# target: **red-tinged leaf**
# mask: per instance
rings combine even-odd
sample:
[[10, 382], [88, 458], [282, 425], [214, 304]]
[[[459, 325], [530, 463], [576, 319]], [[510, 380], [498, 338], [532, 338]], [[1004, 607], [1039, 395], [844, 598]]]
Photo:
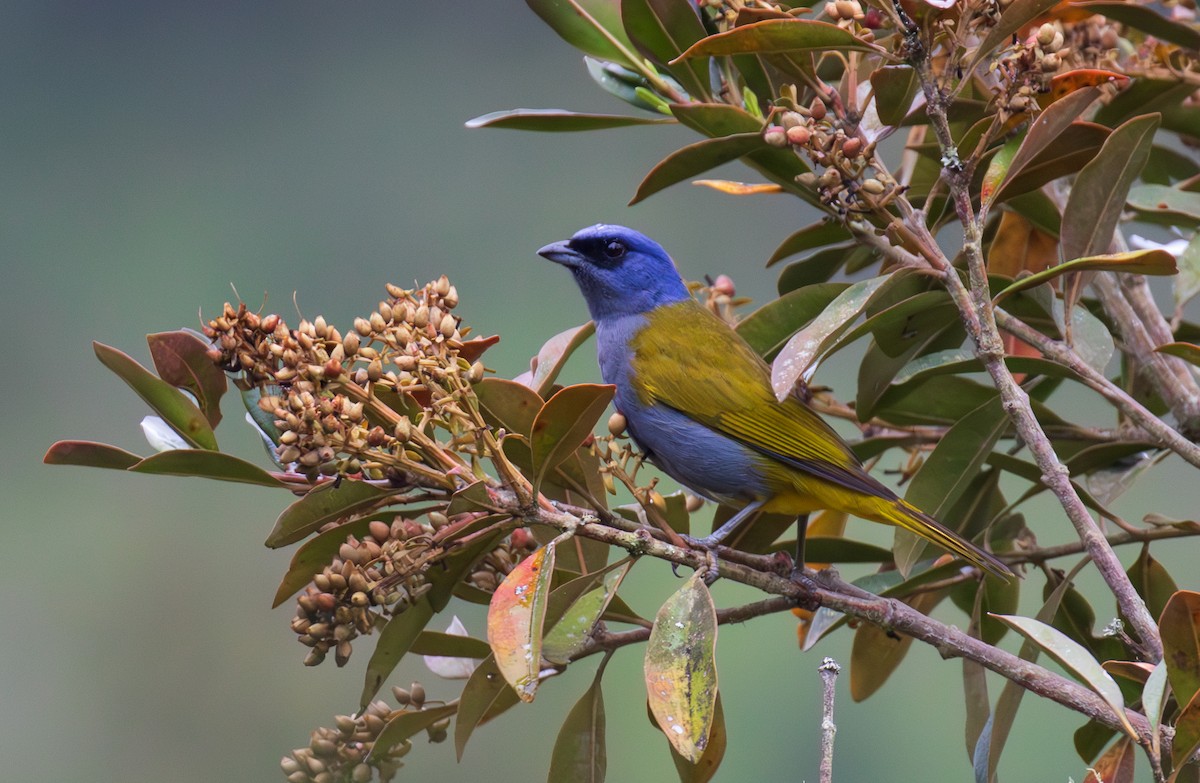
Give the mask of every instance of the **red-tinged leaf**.
[[1154, 665], [1145, 662], [1109, 660], [1102, 662], [1103, 668], [1115, 677], [1120, 677], [1143, 686], [1154, 670]]
[[[639, 52], [657, 63], [666, 64], [673, 60], [689, 47], [708, 35], [691, 0], [621, 0], [621, 12], [626, 31]], [[698, 99], [708, 99], [710, 91], [708, 70], [703, 63], [688, 62], [670, 68], [671, 73], [691, 96]]]
[[1093, 161], [1110, 135], [1109, 130], [1102, 125], [1085, 121], [1076, 121], [1068, 124], [1041, 149], [1026, 160], [1021, 161], [1019, 170], [1015, 172], [1010, 169], [1009, 176], [993, 199], [994, 203], [1007, 201], [1035, 192], [1045, 184], [1061, 177], [1071, 175]]
[[548, 783], [603, 783], [607, 767], [606, 746], [606, 719], [601, 684], [604, 667], [602, 663], [590, 687], [571, 709], [561, 727], [554, 745], [548, 777]]
[[[551, 662], [565, 665], [586, 645], [596, 624], [604, 614], [632, 565], [634, 560], [628, 558], [607, 567], [602, 571], [580, 577], [553, 591], [548, 600], [544, 625], [546, 629], [542, 645], [542, 657]], [[588, 584], [594, 585], [586, 590], [579, 589]]]
[[498, 669], [523, 702], [533, 701], [539, 681], [544, 620], [555, 559], [555, 542], [551, 542], [520, 562], [506, 577], [493, 594], [488, 613], [487, 635]]
[[693, 764], [684, 758], [671, 746], [672, 759], [681, 783], [708, 783], [715, 775], [724, 757], [728, 743], [721, 695], [718, 691], [715, 703], [712, 723], [707, 744], [698, 761]]
[[964, 70], [968, 76], [974, 72], [975, 68], [1001, 46], [1007, 45], [1009, 38], [1031, 21], [1045, 13], [1058, 4], [1061, 0], [1015, 0], [1004, 9], [999, 20], [989, 31], [984, 39], [975, 50], [973, 58]]
[[489, 113], [469, 120], [465, 124], [467, 128], [497, 128], [545, 132], [575, 132], [607, 129], [630, 126], [660, 124], [674, 124], [675, 120], [668, 118], [582, 113], [556, 109], [528, 109], [523, 108]]
[[1115, 229], [1132, 185], [1146, 163], [1160, 119], [1159, 114], [1149, 114], [1133, 118], [1115, 129], [1105, 142], [1099, 153], [1079, 173], [1069, 195], [1063, 215], [1061, 239], [1063, 258], [1077, 259], [1106, 253], [1110, 247]]
[[53, 465], [69, 465], [124, 470], [141, 461], [142, 457], [114, 446], [97, 442], [65, 440], [54, 443], [43, 456], [43, 463]]
[[561, 389], [543, 405], [534, 420], [530, 433], [535, 491], [549, 470], [558, 465], [574, 453], [591, 433], [615, 394], [615, 387], [611, 385], [579, 384]]
[[360, 538], [366, 535], [372, 520], [380, 519], [379, 515], [355, 520], [323, 532], [307, 541], [296, 550], [274, 597], [272, 608], [276, 608], [310, 582], [314, 575], [322, 571], [325, 566], [332, 562], [340, 547], [345, 542], [348, 535], [353, 535]]
[[153, 455], [128, 468], [132, 472], [152, 474], [203, 478], [277, 488], [287, 488], [292, 486], [259, 467], [232, 455], [221, 452], [196, 449], [174, 449]]
[[994, 301], [998, 303], [1013, 293], [1035, 287], [1067, 273], [1094, 270], [1102, 270], [1152, 275], [1174, 275], [1177, 271], [1175, 259], [1169, 252], [1159, 249], [1152, 249], [1077, 258], [1017, 280], [997, 294]]
[[1019, 135], [1006, 142], [991, 158], [985, 171], [980, 191], [981, 202], [985, 208], [989, 206], [1011, 169], [1012, 163], [1025, 137]]
[[380, 488], [363, 481], [344, 480], [338, 484], [330, 482], [317, 486], [285, 509], [278, 518], [265, 543], [269, 548], [278, 548], [300, 540], [324, 525], [363, 511], [383, 502], [401, 490]]
[[1137, 733], [1130, 724], [1125, 712], [1124, 701], [1119, 686], [1085, 647], [1055, 628], [1037, 619], [1010, 615], [993, 615], [997, 619], [1012, 627], [1077, 676], [1108, 704], [1130, 737], [1137, 738]]
[[907, 65], [889, 65], [877, 69], [871, 74], [870, 79], [875, 95], [876, 112], [880, 120], [885, 126], [898, 127], [909, 113], [920, 88], [919, 81], [913, 68]]
[[1151, 7], [1125, 2], [1113, 2], [1109, 0], [1100, 0], [1095, 2], [1075, 2], [1073, 6], [1113, 19], [1161, 40], [1176, 44], [1194, 52], [1200, 52], [1200, 32], [1191, 26], [1170, 20]]
[[784, 189], [777, 184], [763, 183], [748, 183], [725, 180], [706, 179], [693, 181], [692, 185], [707, 187], [726, 194], [739, 196], [784, 193]]
[[620, 15], [620, 0], [526, 0], [528, 6], [565, 41], [586, 54], [626, 66], [632, 66], [633, 45], [626, 36]]
[[1200, 366], [1200, 346], [1191, 343], [1181, 342], [1173, 342], [1158, 346], [1155, 350], [1159, 352], [1175, 356], [1183, 359], [1196, 366]]
[[699, 175], [716, 167], [737, 159], [755, 150], [766, 146], [760, 134], [753, 132], [708, 139], [693, 143], [676, 151], [661, 161], [646, 175], [628, 205], [633, 205], [669, 186]]
[[473, 363], [481, 357], [485, 351], [499, 342], [501, 338], [497, 335], [491, 335], [493, 336], [476, 338], [463, 342], [458, 349], [458, 353], [459, 357]]
[[405, 710], [395, 713], [380, 732], [367, 756], [368, 760], [387, 756], [395, 748], [406, 740], [435, 723], [456, 714], [458, 707], [455, 703], [450, 705], [432, 706], [417, 710]]
[[767, 261], [766, 266], [769, 267], [791, 256], [808, 250], [846, 241], [851, 238], [849, 231], [840, 223], [822, 220], [799, 230], [784, 240]]
[[815, 319], [789, 339], [772, 363], [772, 384], [775, 395], [780, 401], [790, 394], [798, 381], [810, 379], [822, 354], [854, 321], [880, 286], [891, 278], [888, 274], [853, 284], [838, 295]]
[[216, 427], [221, 419], [220, 400], [227, 389], [226, 374], [207, 356], [208, 344], [190, 331], [181, 330], [147, 335], [152, 360], [160, 377], [174, 386], [185, 389], [195, 397], [211, 426]]
[[1080, 68], [1061, 73], [1051, 78], [1048, 92], [1038, 94], [1037, 100], [1040, 106], [1044, 109], [1078, 91], [1110, 84], [1121, 90], [1131, 82], [1129, 77], [1115, 72], [1101, 69]]
[[457, 759], [461, 761], [467, 743], [477, 726], [498, 715], [520, 702], [514, 690], [510, 688], [497, 667], [494, 656], [488, 656], [474, 671], [464, 687], [459, 703], [454, 739]]
[[1200, 690], [1200, 592], [1181, 590], [1174, 594], [1167, 603], [1159, 620], [1159, 626], [1164, 648], [1164, 658], [1166, 662], [1168, 679], [1176, 699], [1180, 704], [1187, 704]]
[[1200, 748], [1200, 693], [1196, 693], [1181, 711], [1174, 724], [1175, 732], [1171, 755], [1173, 764], [1177, 771], [1169, 780], [1174, 781], [1187, 760], [1191, 758]]
[[[879, 689], [896, 670], [906, 655], [913, 641], [912, 637], [898, 635], [873, 624], [863, 623], [856, 631], [852, 645], [850, 665], [850, 697], [857, 702], [863, 701]], [[945, 590], [918, 594], [905, 602], [921, 613], [929, 613], [945, 596]]]
[[544, 398], [549, 396], [555, 381], [566, 362], [573, 354], [595, 331], [594, 322], [588, 321], [582, 325], [560, 332], [545, 342], [537, 354], [530, 362], [530, 371], [519, 376], [514, 380], [533, 389], [540, 396]]
[[677, 58], [675, 62], [690, 58], [734, 55], [752, 53], [760, 54], [831, 50], [844, 51], [873, 51], [879, 48], [863, 41], [848, 31], [831, 23], [792, 18], [788, 19], [772, 19], [741, 26], [725, 32], [709, 36], [697, 42]]
[[[993, 167], [1003, 167], [1004, 171], [997, 171], [998, 179], [994, 196], [999, 196], [1004, 182], [1016, 177], [1044, 150], [1067, 129], [1086, 108], [1095, 100], [1100, 91], [1095, 88], [1083, 88], [1053, 103], [1037, 116], [1024, 136], [1013, 139], [1005, 145], [1005, 150], [1015, 144], [1016, 148], [1006, 166], [996, 159], [1003, 157], [999, 152], [989, 165], [988, 175], [992, 175]], [[991, 204], [991, 199], [985, 194], [984, 201]], [[985, 186], [989, 180], [985, 177]]]
[[180, 390], [151, 373], [126, 354], [116, 349], [97, 342], [93, 342], [94, 351], [98, 359], [131, 387], [152, 409], [190, 444], [196, 448], [214, 450], [218, 448], [212, 428], [202, 411]]
[[717, 619], [714, 605], [701, 571], [696, 571], [680, 589], [666, 601], [658, 611], [646, 648], [644, 670], [651, 713], [675, 750], [691, 764], [698, 763], [708, 743], [713, 723], [717, 690], [717, 672], [715, 662]]
[[1134, 783], [1134, 762], [1136, 747], [1133, 741], [1127, 737], [1121, 737], [1088, 769], [1083, 779], [1083, 783]]

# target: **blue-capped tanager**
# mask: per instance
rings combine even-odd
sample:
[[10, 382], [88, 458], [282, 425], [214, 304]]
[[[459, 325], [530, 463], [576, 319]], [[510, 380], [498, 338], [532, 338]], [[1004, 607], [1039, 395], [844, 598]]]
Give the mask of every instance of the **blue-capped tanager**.
[[773, 392], [767, 363], [724, 321], [692, 298], [669, 256], [659, 244], [637, 231], [616, 225], [597, 225], [581, 230], [569, 240], [544, 246], [538, 254], [571, 270], [595, 323], [599, 364], [604, 381], [616, 387], [615, 406], [626, 419], [629, 434], [654, 464], [679, 482], [709, 499], [743, 508], [704, 543], [712, 545], [758, 511], [801, 516], [818, 509], [842, 511], [858, 517], [907, 529], [985, 570], [1001, 576], [1012, 574], [1005, 565], [901, 498], [868, 474], [843, 439], [795, 394], [779, 403]]

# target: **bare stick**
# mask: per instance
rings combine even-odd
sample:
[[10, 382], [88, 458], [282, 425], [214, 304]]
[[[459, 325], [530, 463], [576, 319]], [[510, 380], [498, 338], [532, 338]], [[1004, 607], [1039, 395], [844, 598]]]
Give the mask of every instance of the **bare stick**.
[[823, 686], [823, 704], [821, 730], [821, 757], [819, 775], [820, 783], [832, 783], [833, 767], [833, 749], [835, 736], [837, 731], [834, 716], [835, 683], [840, 669], [839, 665], [832, 657], [825, 657], [818, 668]]

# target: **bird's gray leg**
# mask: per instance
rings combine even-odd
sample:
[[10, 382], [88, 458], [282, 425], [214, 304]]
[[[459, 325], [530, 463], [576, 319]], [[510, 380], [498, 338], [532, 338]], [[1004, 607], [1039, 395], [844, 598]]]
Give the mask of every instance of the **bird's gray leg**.
[[721, 527], [697, 542], [701, 547], [711, 548], [721, 544], [724, 539], [743, 522], [755, 514], [765, 504], [766, 500], [758, 500], [750, 503], [727, 521]]
[[809, 520], [809, 514], [802, 514], [797, 516], [796, 522], [797, 526], [797, 539], [795, 555], [794, 567], [803, 573], [805, 565], [805, 553], [807, 533], [807, 528]]

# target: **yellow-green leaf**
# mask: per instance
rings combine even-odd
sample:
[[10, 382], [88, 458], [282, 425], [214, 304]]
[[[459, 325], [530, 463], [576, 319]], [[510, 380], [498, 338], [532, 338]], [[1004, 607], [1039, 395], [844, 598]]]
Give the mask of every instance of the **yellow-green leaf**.
[[994, 302], [998, 303], [1011, 294], [1037, 286], [1067, 273], [1094, 270], [1114, 271], [1150, 275], [1171, 275], [1177, 272], [1175, 258], [1167, 251], [1158, 248], [1077, 258], [1020, 279], [1000, 291], [995, 297]]
[[679, 590], [664, 603], [657, 614], [647, 645], [644, 670], [651, 713], [675, 750], [693, 765], [700, 760], [708, 743], [713, 722], [717, 689], [715, 654], [717, 620], [715, 608], [701, 571], [696, 571]]

